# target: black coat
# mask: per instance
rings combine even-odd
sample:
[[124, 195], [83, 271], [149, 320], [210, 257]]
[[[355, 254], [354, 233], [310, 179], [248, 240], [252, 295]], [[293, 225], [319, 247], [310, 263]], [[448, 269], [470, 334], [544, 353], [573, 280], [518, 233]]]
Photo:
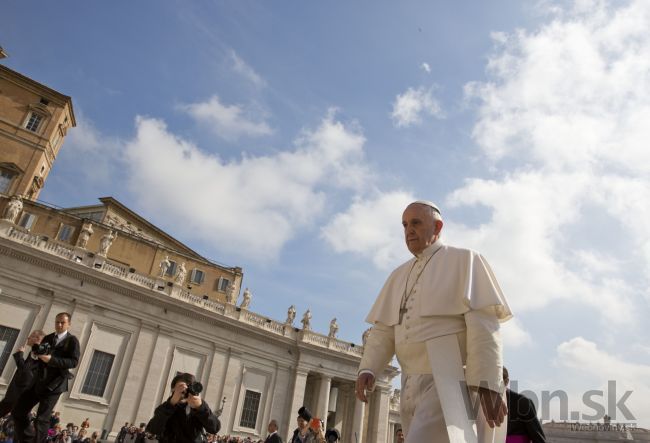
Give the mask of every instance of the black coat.
[[545, 435], [536, 414], [535, 406], [531, 400], [524, 396], [511, 390], [507, 390], [508, 424], [507, 431], [507, 435], [522, 435], [526, 436], [534, 443], [546, 443]]
[[32, 386], [38, 370], [40, 360], [36, 360], [28, 356], [27, 360], [23, 356], [23, 352], [19, 351], [12, 355], [16, 364], [16, 371], [7, 389], [5, 398], [12, 398], [14, 401], [23, 391]]
[[59, 394], [68, 391], [68, 380], [73, 377], [69, 370], [76, 367], [79, 361], [80, 355], [80, 347], [78, 339], [69, 332], [55, 347], [55, 342], [57, 334], [53, 333], [44, 337], [41, 343], [48, 343], [52, 348], [50, 361], [39, 365], [38, 377], [36, 381], [35, 388], [38, 393], [45, 394]]
[[277, 432], [272, 435], [271, 435], [266, 438], [265, 443], [282, 443], [282, 440], [278, 433]]
[[154, 416], [147, 425], [146, 430], [148, 432], [157, 435], [159, 443], [198, 443], [203, 441], [203, 433], [204, 429], [207, 433], [216, 434], [220, 429], [220, 423], [216, 415], [214, 415], [204, 400], [198, 409], [190, 409], [189, 416], [186, 412], [187, 403], [179, 403], [173, 405], [167, 401], [157, 407], [154, 412]]

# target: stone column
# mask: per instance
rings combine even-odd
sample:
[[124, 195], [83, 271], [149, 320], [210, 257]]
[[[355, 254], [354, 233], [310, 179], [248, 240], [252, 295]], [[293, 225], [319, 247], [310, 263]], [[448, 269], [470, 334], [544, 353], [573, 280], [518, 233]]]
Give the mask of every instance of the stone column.
[[315, 416], [321, 419], [325, 422], [325, 427], [327, 430], [327, 424], [326, 422], [328, 413], [329, 405], [329, 400], [331, 384], [331, 377], [326, 375], [322, 374], [320, 379], [318, 396], [316, 404]]
[[284, 441], [289, 441], [295, 427], [295, 421], [293, 420], [297, 415], [298, 409], [303, 405], [307, 380], [308, 370], [301, 368], [297, 368], [295, 374], [293, 386], [293, 392], [290, 404], [291, 406], [287, 412], [283, 424], [285, 432], [286, 432]]
[[354, 411], [352, 425], [352, 429], [351, 438], [348, 440], [355, 443], [365, 441], [363, 434], [364, 420], [365, 404], [359, 400], [354, 395], [353, 399], [354, 403]]

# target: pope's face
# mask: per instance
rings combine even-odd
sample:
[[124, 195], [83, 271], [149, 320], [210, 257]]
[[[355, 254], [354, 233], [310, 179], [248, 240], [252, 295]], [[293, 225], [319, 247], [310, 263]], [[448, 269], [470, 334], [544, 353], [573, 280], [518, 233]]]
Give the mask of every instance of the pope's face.
[[408, 206], [403, 214], [402, 221], [406, 244], [410, 252], [415, 255], [420, 253], [427, 247], [434, 243], [442, 227], [442, 221], [436, 220], [433, 217], [430, 209], [424, 205], [415, 203]]

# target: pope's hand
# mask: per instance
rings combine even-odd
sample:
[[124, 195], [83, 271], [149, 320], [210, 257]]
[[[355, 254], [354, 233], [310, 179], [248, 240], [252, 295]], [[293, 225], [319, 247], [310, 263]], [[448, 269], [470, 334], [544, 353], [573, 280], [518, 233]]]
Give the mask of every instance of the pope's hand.
[[478, 392], [480, 399], [482, 408], [488, 424], [492, 428], [501, 425], [507, 416], [507, 412], [508, 412], [506, 404], [502, 396], [497, 392], [484, 388], [479, 388]]
[[356, 390], [355, 388], [356, 397], [361, 401], [367, 403], [368, 399], [366, 393], [367, 392], [371, 392], [374, 390], [375, 382], [375, 378], [373, 374], [369, 373], [363, 373], [358, 376], [356, 383]]

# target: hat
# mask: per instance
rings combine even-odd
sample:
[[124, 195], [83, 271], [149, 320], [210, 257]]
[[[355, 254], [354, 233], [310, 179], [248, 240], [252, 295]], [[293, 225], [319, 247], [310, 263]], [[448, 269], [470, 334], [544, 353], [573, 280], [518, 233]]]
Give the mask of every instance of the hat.
[[298, 415], [306, 421], [310, 421], [312, 419], [312, 415], [310, 411], [304, 406], [302, 406], [298, 411]]
[[415, 203], [420, 204], [431, 207], [433, 210], [439, 214], [441, 214], [440, 210], [436, 204], [430, 201], [426, 200], [418, 200], [411, 203], [413, 204]]
[[334, 428], [327, 430], [325, 434], [325, 438], [328, 442], [330, 439], [329, 437], [334, 437], [336, 438], [332, 441], [339, 441], [341, 437], [339, 432], [337, 429]]

